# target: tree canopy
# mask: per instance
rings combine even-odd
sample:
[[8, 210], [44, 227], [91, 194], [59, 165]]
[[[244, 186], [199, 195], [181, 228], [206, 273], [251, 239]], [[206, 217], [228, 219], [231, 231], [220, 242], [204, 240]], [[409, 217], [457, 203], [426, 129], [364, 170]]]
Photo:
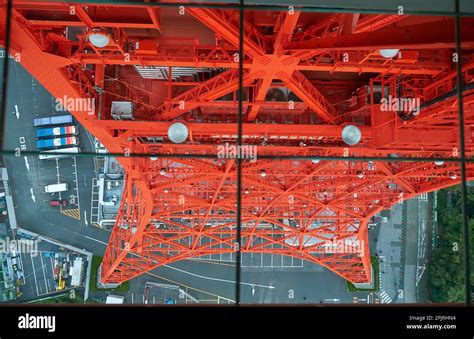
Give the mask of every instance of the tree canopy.
[[[461, 201], [461, 191], [459, 186], [438, 191], [438, 226], [437, 233], [439, 237], [431, 259], [428, 266], [428, 285], [431, 301], [436, 302], [465, 302], [464, 276], [463, 247]], [[474, 226], [474, 191], [468, 187], [467, 204], [468, 202], [467, 210], [469, 221], [469, 226], [472, 230]], [[472, 244], [474, 239], [470, 239]]]

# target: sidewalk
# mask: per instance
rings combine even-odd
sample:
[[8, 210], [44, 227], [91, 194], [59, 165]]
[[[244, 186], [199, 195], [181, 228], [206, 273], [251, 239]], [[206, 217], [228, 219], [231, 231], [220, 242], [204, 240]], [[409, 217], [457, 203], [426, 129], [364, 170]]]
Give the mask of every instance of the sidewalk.
[[404, 277], [405, 297], [405, 303], [418, 303], [417, 290], [417, 281], [418, 259], [419, 255], [418, 251], [419, 245], [419, 236], [420, 220], [425, 218], [426, 209], [424, 210], [420, 208], [420, 202], [417, 198], [406, 201], [406, 222], [405, 245], [405, 273]]
[[5, 198], [7, 206], [8, 216], [9, 223], [12, 230], [16, 230], [17, 228], [17, 222], [14, 207], [11, 191], [9, 184], [8, 172], [7, 172], [6, 168], [0, 168], [1, 170], [1, 177], [4, 185], [5, 191]]
[[[402, 234], [402, 213], [403, 209], [401, 204], [397, 204], [392, 207], [390, 211], [385, 211], [381, 212], [381, 220], [378, 226], [378, 230], [371, 236], [375, 244], [375, 253], [379, 258], [379, 272], [380, 290], [378, 294], [382, 303], [402, 302], [399, 298], [399, 290], [402, 288], [400, 278], [402, 266], [401, 261], [402, 244], [401, 240]], [[386, 223], [382, 220], [386, 217]], [[377, 238], [376, 243], [374, 238]]]

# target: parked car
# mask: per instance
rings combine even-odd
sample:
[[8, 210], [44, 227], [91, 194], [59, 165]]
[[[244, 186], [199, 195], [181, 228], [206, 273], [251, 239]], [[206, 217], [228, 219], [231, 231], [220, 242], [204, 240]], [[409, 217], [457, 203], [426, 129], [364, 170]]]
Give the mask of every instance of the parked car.
[[50, 206], [61, 206], [65, 207], [69, 205], [68, 204], [67, 200], [63, 199], [61, 200], [51, 200], [50, 202]]

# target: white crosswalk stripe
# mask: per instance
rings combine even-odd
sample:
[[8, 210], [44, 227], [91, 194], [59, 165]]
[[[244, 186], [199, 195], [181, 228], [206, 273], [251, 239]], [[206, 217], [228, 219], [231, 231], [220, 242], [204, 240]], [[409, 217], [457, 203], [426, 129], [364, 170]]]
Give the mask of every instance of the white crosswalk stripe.
[[381, 291], [380, 296], [382, 304], [383, 303], [391, 303], [392, 301], [392, 300], [388, 294], [384, 291]]
[[426, 200], [424, 201], [428, 200], [428, 193], [424, 193], [418, 196], [417, 197], [418, 200]]

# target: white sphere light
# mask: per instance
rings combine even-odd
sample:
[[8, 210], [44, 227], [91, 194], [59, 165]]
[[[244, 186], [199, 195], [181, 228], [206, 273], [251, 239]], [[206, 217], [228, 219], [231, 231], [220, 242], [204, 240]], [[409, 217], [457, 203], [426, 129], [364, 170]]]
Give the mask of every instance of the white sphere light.
[[383, 49], [379, 50], [380, 55], [384, 57], [389, 59], [394, 57], [399, 53], [399, 49]]
[[342, 138], [345, 143], [351, 146], [358, 144], [361, 140], [362, 134], [360, 130], [357, 126], [351, 125], [347, 125], [342, 131]]
[[150, 156], [150, 160], [153, 161], [155, 161], [159, 158], [156, 156]]
[[98, 48], [102, 48], [107, 46], [108, 45], [110, 41], [110, 37], [106, 34], [102, 33], [93, 33], [88, 36], [88, 38], [92, 45], [93, 45]]
[[170, 140], [174, 143], [178, 143], [176, 144], [183, 143], [188, 137], [188, 132], [189, 134], [188, 128], [184, 124], [180, 122], [176, 122], [171, 125], [168, 129], [168, 136]]
[[310, 161], [314, 164], [318, 164], [320, 161], [320, 159], [313, 159]]
[[438, 166], [440, 166], [444, 164], [444, 161], [434, 161], [434, 164]]

